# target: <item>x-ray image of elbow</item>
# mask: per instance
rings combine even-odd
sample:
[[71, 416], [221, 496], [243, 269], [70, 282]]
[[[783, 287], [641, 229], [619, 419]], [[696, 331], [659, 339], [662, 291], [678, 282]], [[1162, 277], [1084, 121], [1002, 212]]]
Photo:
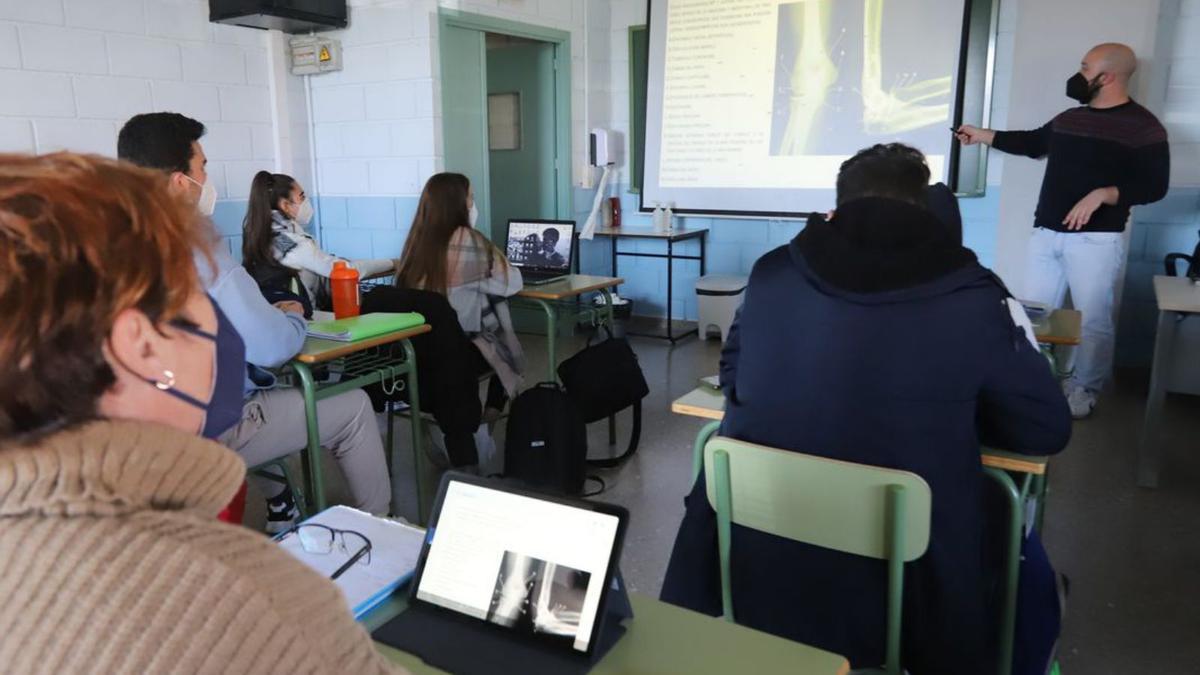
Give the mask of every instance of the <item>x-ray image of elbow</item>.
[[[940, 45], [929, 45], [928, 51], [895, 48], [903, 42], [911, 45], [911, 36], [929, 33], [932, 40], [943, 39], [933, 26], [921, 26], [931, 14], [912, 12], [908, 0], [805, 0], [778, 5], [777, 33], [770, 154], [782, 156], [844, 154], [877, 142], [903, 140], [921, 146], [922, 129], [937, 134], [949, 120], [952, 83]], [[961, 21], [961, 3], [946, 2], [945, 21]], [[885, 11], [889, 30], [883, 32]]]
[[486, 620], [523, 632], [543, 634], [573, 642], [579, 630], [580, 620], [590, 576], [587, 572], [506, 550], [501, 562]]

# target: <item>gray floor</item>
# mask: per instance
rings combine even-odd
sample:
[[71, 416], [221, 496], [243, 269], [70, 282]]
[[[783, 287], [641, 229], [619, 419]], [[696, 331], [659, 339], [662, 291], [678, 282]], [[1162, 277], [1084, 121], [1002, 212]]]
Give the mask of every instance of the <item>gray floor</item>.
[[[1055, 566], [1073, 582], [1060, 657], [1065, 672], [1087, 674], [1200, 673], [1200, 456], [1200, 399], [1168, 396], [1163, 438], [1168, 450], [1160, 489], [1146, 490], [1135, 487], [1134, 472], [1145, 394], [1146, 373], [1121, 372], [1092, 419], [1076, 424], [1072, 444], [1053, 462], [1044, 538]], [[610, 487], [602, 498], [628, 507], [633, 515], [621, 565], [633, 590], [657, 595], [682, 509], [682, 498], [689, 486], [692, 441], [704, 421], [670, 414], [670, 401], [694, 387], [698, 377], [716, 373], [719, 342], [689, 339], [670, 349], [664, 340], [632, 339], [652, 390], [644, 405], [644, 434], [638, 455], [620, 469], [602, 472]], [[413, 517], [411, 457], [406, 424], [399, 424], [396, 466], [399, 513]], [[527, 335], [521, 337], [530, 357], [532, 374], [544, 373], [544, 339]], [[589, 432], [594, 456], [607, 453], [605, 425], [597, 424]], [[261, 501], [251, 498], [248, 523], [261, 523]], [[335, 469], [329, 467], [335, 496], [344, 493]], [[627, 416], [619, 424], [619, 445], [628, 429]], [[566, 356], [578, 348], [566, 342], [559, 350]]]

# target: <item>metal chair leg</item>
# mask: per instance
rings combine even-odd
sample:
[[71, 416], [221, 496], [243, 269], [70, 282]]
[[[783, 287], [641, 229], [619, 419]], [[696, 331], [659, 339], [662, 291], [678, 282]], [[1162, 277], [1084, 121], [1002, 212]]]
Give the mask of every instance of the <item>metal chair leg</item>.
[[1004, 567], [1005, 577], [1000, 630], [1000, 652], [998, 658], [998, 675], [1011, 675], [1013, 646], [1015, 639], [1015, 626], [1020, 553], [1023, 530], [1023, 511], [1024, 497], [1029, 493], [1031, 478], [1029, 474], [1024, 474], [1020, 490], [1007, 473], [994, 467], [984, 467], [985, 473], [997, 481], [1003, 492], [1009, 508], [1009, 520], [1007, 532], [1008, 545]]

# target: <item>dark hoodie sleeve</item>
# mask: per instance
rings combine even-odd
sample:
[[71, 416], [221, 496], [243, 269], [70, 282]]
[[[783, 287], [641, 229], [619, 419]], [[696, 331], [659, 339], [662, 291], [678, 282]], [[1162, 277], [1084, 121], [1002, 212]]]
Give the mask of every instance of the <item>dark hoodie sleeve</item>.
[[727, 398], [732, 398], [734, 385], [736, 380], [737, 363], [740, 353], [740, 321], [742, 308], [740, 304], [735, 313], [734, 319], [728, 332], [721, 351], [719, 371], [719, 379], [720, 385]]
[[1001, 302], [1002, 324], [1000, 339], [992, 351], [989, 368], [978, 399], [977, 424], [980, 442], [986, 446], [1029, 455], [1049, 455], [1061, 451], [1070, 439], [1072, 421], [1067, 403], [1060, 386], [1051, 371], [1046, 358], [1032, 346], [1022, 332], [1013, 322]]

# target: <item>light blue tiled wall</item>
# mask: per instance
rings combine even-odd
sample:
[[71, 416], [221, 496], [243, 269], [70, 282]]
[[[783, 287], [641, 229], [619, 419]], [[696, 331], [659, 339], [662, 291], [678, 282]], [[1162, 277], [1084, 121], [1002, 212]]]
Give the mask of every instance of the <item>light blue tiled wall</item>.
[[399, 258], [416, 210], [418, 197], [394, 197], [372, 196], [368, 197], [322, 197], [317, 200], [318, 224], [322, 244], [325, 249], [337, 255], [348, 258]]
[[[315, 218], [309, 230], [317, 234], [323, 248], [337, 255], [348, 258], [395, 258], [399, 256], [416, 210], [417, 197], [314, 197]], [[236, 259], [241, 259], [242, 229], [247, 203], [244, 199], [217, 202], [212, 219], [223, 239]]]
[[[315, 198], [316, 212], [313, 228], [326, 251], [348, 258], [399, 258], [416, 210], [418, 197], [325, 197]], [[755, 261], [766, 252], [791, 240], [803, 228], [802, 220], [750, 220], [688, 216], [677, 218], [682, 227], [709, 227], [707, 249], [709, 274], [748, 274]], [[634, 300], [637, 314], [649, 316], [666, 315], [666, 261], [661, 259], [621, 257], [618, 273], [628, 281], [619, 292]], [[984, 265], [990, 265], [994, 256], [999, 188], [991, 187], [987, 197], [961, 200], [965, 243], [977, 253]], [[698, 275], [698, 262], [681, 260], [675, 263], [673, 316], [695, 320], [697, 311], [694, 288]], [[242, 222], [247, 202], [234, 200], [218, 202], [213, 219], [235, 258], [240, 259]], [[611, 269], [610, 241], [605, 239], [582, 243], [580, 269], [590, 273], [608, 273]], [[650, 214], [639, 214], [637, 195], [621, 190], [624, 225], [650, 227]], [[663, 242], [626, 239], [620, 242], [621, 250], [658, 253], [666, 252]], [[575, 218], [582, 228], [594, 191], [577, 188], [574, 195]], [[676, 245], [676, 253], [683, 255], [699, 255], [699, 242], [692, 240]]]
[[[1169, 252], [1191, 253], [1196, 244], [1200, 221], [1200, 188], [1174, 188], [1162, 202], [1135, 209], [1123, 300], [1119, 319], [1116, 362], [1123, 366], [1147, 366], [1152, 356], [1156, 314], [1151, 278], [1162, 273], [1162, 258]], [[338, 255], [352, 258], [400, 256], [416, 207], [417, 197], [325, 197], [317, 200], [317, 225], [324, 248]], [[747, 274], [757, 258], [771, 249], [786, 243], [800, 231], [803, 222], [790, 220], [743, 220], [723, 218], [680, 217], [678, 222], [685, 227], [708, 227], [708, 273]], [[621, 257], [618, 273], [628, 281], [619, 291], [634, 300], [638, 315], [665, 316], [666, 263], [663, 259]], [[999, 188], [991, 185], [985, 197], [960, 200], [965, 244], [976, 252], [983, 264], [991, 267], [995, 255]], [[693, 261], [676, 261], [674, 315], [678, 318], [696, 319], [695, 285], [699, 266]], [[240, 258], [241, 227], [246, 201], [220, 201], [212, 218], [235, 256]], [[581, 271], [607, 274], [611, 269], [610, 245], [606, 238], [581, 244]], [[632, 226], [650, 226], [650, 215], [637, 213], [637, 195], [622, 189], [623, 223]], [[575, 217], [582, 228], [594, 192], [577, 188], [574, 195]], [[665, 245], [656, 241], [622, 240], [621, 250], [665, 253]], [[699, 254], [698, 241], [679, 243], [676, 252], [686, 255]]]
[[[698, 217], [679, 217], [677, 226], [686, 228], [709, 227], [707, 250], [707, 271], [711, 274], [748, 274], [755, 261], [767, 251], [789, 242], [803, 228], [803, 221], [776, 219], [762, 220]], [[666, 300], [666, 261], [661, 259], [623, 257], [619, 258], [618, 273], [628, 282], [618, 291], [633, 300], [635, 314], [664, 317]], [[975, 251], [984, 265], [991, 265], [995, 251], [999, 188], [991, 187], [985, 197], [959, 200], [963, 216], [965, 244]], [[674, 282], [674, 317], [695, 320], [697, 311], [694, 287], [698, 274], [698, 264], [693, 261], [676, 261]], [[611, 273], [611, 247], [607, 238], [581, 244], [581, 270], [590, 273]], [[638, 213], [638, 196], [621, 189], [623, 226], [650, 227], [650, 215]], [[661, 242], [626, 239], [620, 242], [621, 250], [665, 253], [666, 245]], [[582, 228], [592, 201], [593, 190], [576, 189], [574, 200], [577, 220]], [[676, 253], [698, 255], [699, 243], [693, 240], [676, 245]]]
[[1177, 252], [1191, 254], [1196, 245], [1200, 228], [1200, 188], [1192, 187], [1173, 188], [1161, 202], [1134, 209], [1123, 297], [1117, 330], [1116, 363], [1120, 366], [1148, 366], [1152, 359], [1157, 316], [1157, 308], [1153, 293], [1152, 276], [1164, 273], [1163, 260], [1168, 253]]

